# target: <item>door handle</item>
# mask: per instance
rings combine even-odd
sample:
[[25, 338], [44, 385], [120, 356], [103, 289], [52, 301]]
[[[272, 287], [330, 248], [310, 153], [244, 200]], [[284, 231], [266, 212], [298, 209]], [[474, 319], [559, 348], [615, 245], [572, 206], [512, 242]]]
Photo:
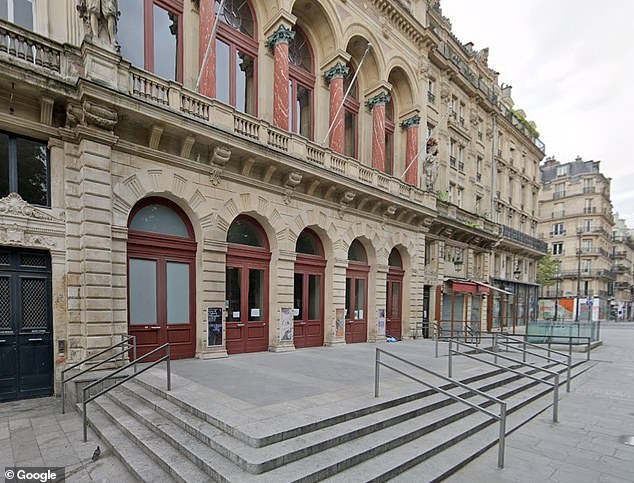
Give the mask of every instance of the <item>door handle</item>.
[[29, 338], [28, 341], [31, 342], [40, 342], [44, 340], [41, 338]]
[[5, 343], [6, 341], [6, 339], [0, 339], [0, 343]]
[[242, 323], [238, 323], [237, 325], [236, 323], [237, 327], [242, 327], [246, 324]]
[[152, 326], [148, 328], [155, 329], [159, 329], [162, 327], [158, 326]]

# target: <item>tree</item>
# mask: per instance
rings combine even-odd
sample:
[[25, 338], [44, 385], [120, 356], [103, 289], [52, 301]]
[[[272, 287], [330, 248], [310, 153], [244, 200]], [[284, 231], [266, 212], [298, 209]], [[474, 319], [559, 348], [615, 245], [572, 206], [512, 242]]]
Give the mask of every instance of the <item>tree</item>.
[[539, 260], [537, 266], [537, 284], [544, 286], [552, 286], [556, 281], [556, 276], [558, 271], [559, 265], [559, 261], [552, 259], [550, 255], [546, 255]]

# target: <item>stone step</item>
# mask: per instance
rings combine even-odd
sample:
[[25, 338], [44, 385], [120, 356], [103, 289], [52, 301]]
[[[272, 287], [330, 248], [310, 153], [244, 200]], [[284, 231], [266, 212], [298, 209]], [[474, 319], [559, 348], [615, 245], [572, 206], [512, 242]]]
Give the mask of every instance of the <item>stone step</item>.
[[[300, 436], [259, 448], [254, 448], [220, 430], [164, 399], [157, 398], [150, 392], [141, 387], [129, 388], [124, 386], [112, 394], [114, 401], [136, 418], [157, 429], [162, 433], [166, 431], [166, 419], [235, 463], [243, 469], [251, 473], [260, 473], [362, 436], [410, 419], [454, 402], [441, 394], [434, 394], [418, 400], [407, 402], [395, 407], [390, 407], [382, 411], [363, 415], [330, 427], [320, 429], [310, 433], [310, 437]], [[518, 384], [516, 391], [522, 390], [525, 383], [517, 383], [517, 377], [503, 377], [498, 375], [495, 380], [487, 380], [486, 384], [479, 387], [488, 390], [498, 386], [513, 383]], [[464, 397], [469, 397], [463, 390], [459, 393]], [[160, 426], [155, 425], [155, 421], [164, 422]]]
[[[153, 460], [148, 458], [146, 453], [116, 425], [111, 423], [110, 419], [99, 408], [91, 403], [88, 407], [89, 424], [97, 435], [109, 448], [118, 458], [138, 481], [150, 483], [168, 481], [172, 481], [170, 475], [165, 471]], [[81, 404], [77, 404], [77, 408], [81, 411]]]
[[[490, 416], [465, 406], [454, 404], [382, 430], [329, 449], [307, 458], [293, 462], [261, 475], [262, 479], [256, 481], [276, 482], [283, 481], [306, 482], [320, 481], [350, 468], [346, 481], [365, 481], [365, 475], [351, 477], [357, 475], [356, 466], [367, 461], [370, 466], [374, 466], [374, 459], [386, 452], [392, 450], [410, 452], [420, 453], [421, 448], [431, 447], [441, 451], [452, 444], [471, 435], [495, 422]], [[548, 388], [537, 388], [533, 386], [519, 394], [504, 398], [507, 402], [507, 411], [512, 411], [550, 392]], [[492, 407], [492, 411], [496, 413], [500, 410]]]
[[[413, 482], [439, 482], [467, 464], [490, 448], [496, 446], [499, 440], [499, 422], [480, 415], [480, 421], [472, 420], [468, 426], [464, 420], [458, 425], [443, 427], [438, 431], [413, 441], [409, 444], [381, 454], [370, 460], [324, 480], [329, 483], [348, 483], [352, 481], [362, 481], [375, 483], [389, 481], [406, 483]], [[541, 397], [513, 410], [507, 415], [506, 428], [507, 435], [540, 414], [552, 407], [552, 399], [548, 397]], [[505, 465], [510, 465], [513, 461], [506, 461]]]
[[[433, 390], [413, 391], [405, 395], [397, 395], [389, 390], [381, 389], [381, 394], [386, 396], [379, 403], [371, 394], [373, 390], [369, 389], [366, 395], [343, 400], [329, 405], [322, 405], [302, 411], [295, 411], [290, 418], [276, 418], [263, 421], [252, 421], [242, 422], [238, 411], [222, 412], [222, 408], [215, 408], [200, 399], [197, 391], [191, 392], [180, 390], [181, 384], [191, 386], [191, 381], [181, 381], [173, 377], [172, 392], [166, 392], [163, 387], [164, 375], [159, 372], [156, 377], [152, 374], [131, 381], [130, 389], [140, 386], [210, 424], [252, 447], [264, 446], [292, 438], [362, 416], [435, 394]], [[462, 380], [465, 385], [502, 375], [512, 378], [520, 377], [497, 369], [488, 371]], [[444, 390], [452, 388], [452, 383], [441, 386]], [[155, 403], [157, 398], [145, 398], [147, 402]]]
[[[209, 448], [206, 448], [206, 452], [213, 464], [196, 465], [187, 455], [183, 453], [184, 447], [174, 445], [172, 441], [162, 438], [144, 424], [122, 409], [107, 396], [94, 400], [88, 412], [88, 418], [92, 425], [97, 425], [93, 416], [99, 412], [108, 420], [99, 423], [114, 425], [133, 443], [144, 453], [144, 458], [156, 465], [168, 475], [168, 480], [153, 479], [149, 481], [174, 481], [182, 483], [217, 481], [240, 481], [240, 474], [236, 466]], [[187, 444], [200, 444], [202, 449], [202, 444], [191, 436]], [[128, 455], [121, 455], [127, 460]], [[156, 424], [162, 424], [158, 420]]]
[[[392, 481], [406, 482], [441, 481], [448, 477], [498, 443], [499, 437], [499, 422], [490, 419], [484, 424], [466, 425], [467, 419], [459, 421], [459, 431], [445, 427], [408, 444], [386, 452], [326, 479], [330, 483], [357, 481], [375, 482]], [[545, 411], [552, 408], [552, 389], [546, 389], [543, 384], [538, 384], [542, 389], [520, 404], [511, 405], [508, 398], [506, 435], [509, 434]], [[576, 363], [571, 373], [573, 379], [591, 368], [592, 364]], [[560, 398], [565, 384], [565, 377], [560, 382]], [[426, 448], [423, 453], [420, 448]]]

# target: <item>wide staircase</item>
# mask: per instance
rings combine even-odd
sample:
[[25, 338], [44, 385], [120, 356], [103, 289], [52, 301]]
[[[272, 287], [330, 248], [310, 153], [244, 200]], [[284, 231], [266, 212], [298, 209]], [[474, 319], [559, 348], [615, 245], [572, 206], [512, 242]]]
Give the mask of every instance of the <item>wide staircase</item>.
[[[455, 382], [446, 381], [435, 389], [422, 388], [398, 395], [392, 389], [376, 399], [372, 394], [344, 400], [338, 403], [295, 411], [288, 419], [282, 415], [248, 425], [217, 415], [196, 391], [182, 392], [165, 390], [165, 372], [156, 367], [97, 398], [88, 405], [87, 418], [89, 425], [140, 481], [157, 482], [177, 481], [282, 482], [340, 481], [345, 482], [389, 481], [442, 481], [487, 450], [499, 444], [500, 422], [485, 412], [496, 413], [499, 408], [493, 398], [506, 402], [505, 434], [509, 434], [541, 413], [553, 408], [554, 373], [559, 374], [559, 386], [565, 387], [568, 367], [549, 360], [528, 365], [509, 361], [523, 358], [518, 351], [499, 353], [509, 355], [508, 369], [482, 364], [482, 372], [462, 380], [454, 370]], [[570, 375], [572, 379], [592, 367], [593, 363], [584, 360], [571, 363]], [[427, 377], [396, 359], [394, 369], [423, 380]], [[453, 357], [474, 356], [476, 351], [464, 345]], [[172, 389], [187, 385], [191, 381], [172, 375]], [[389, 369], [381, 368], [384, 378]]]

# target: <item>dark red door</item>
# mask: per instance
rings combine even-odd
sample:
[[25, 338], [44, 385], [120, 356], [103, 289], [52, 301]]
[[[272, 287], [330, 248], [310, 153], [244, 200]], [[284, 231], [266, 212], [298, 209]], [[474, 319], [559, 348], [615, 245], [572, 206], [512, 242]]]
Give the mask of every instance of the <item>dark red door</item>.
[[[184, 213], [174, 203], [158, 198], [147, 198], [138, 203], [130, 214], [128, 238], [128, 332], [137, 338], [137, 355], [140, 356], [169, 341], [172, 359], [194, 357], [196, 317], [195, 303], [196, 283], [195, 268], [196, 246], [192, 227]], [[154, 359], [164, 356], [162, 352], [155, 355]]]
[[386, 322], [386, 335], [400, 340], [402, 337], [402, 318], [401, 314], [402, 306], [402, 289], [403, 271], [390, 267], [387, 278], [387, 299]]
[[367, 304], [368, 278], [369, 266], [362, 264], [353, 262], [349, 262], [349, 267], [346, 274], [346, 324], [345, 335], [346, 343], [367, 342]]
[[325, 259], [298, 255], [295, 265], [294, 286], [294, 343], [296, 348], [322, 346], [324, 341], [324, 329], [323, 306]]
[[268, 350], [268, 337], [269, 333], [268, 320], [268, 293], [269, 263], [270, 253], [260, 253], [252, 251], [248, 248], [230, 247], [230, 252], [227, 256], [226, 277], [227, 316], [226, 321], [226, 347], [229, 354], [264, 351]]

